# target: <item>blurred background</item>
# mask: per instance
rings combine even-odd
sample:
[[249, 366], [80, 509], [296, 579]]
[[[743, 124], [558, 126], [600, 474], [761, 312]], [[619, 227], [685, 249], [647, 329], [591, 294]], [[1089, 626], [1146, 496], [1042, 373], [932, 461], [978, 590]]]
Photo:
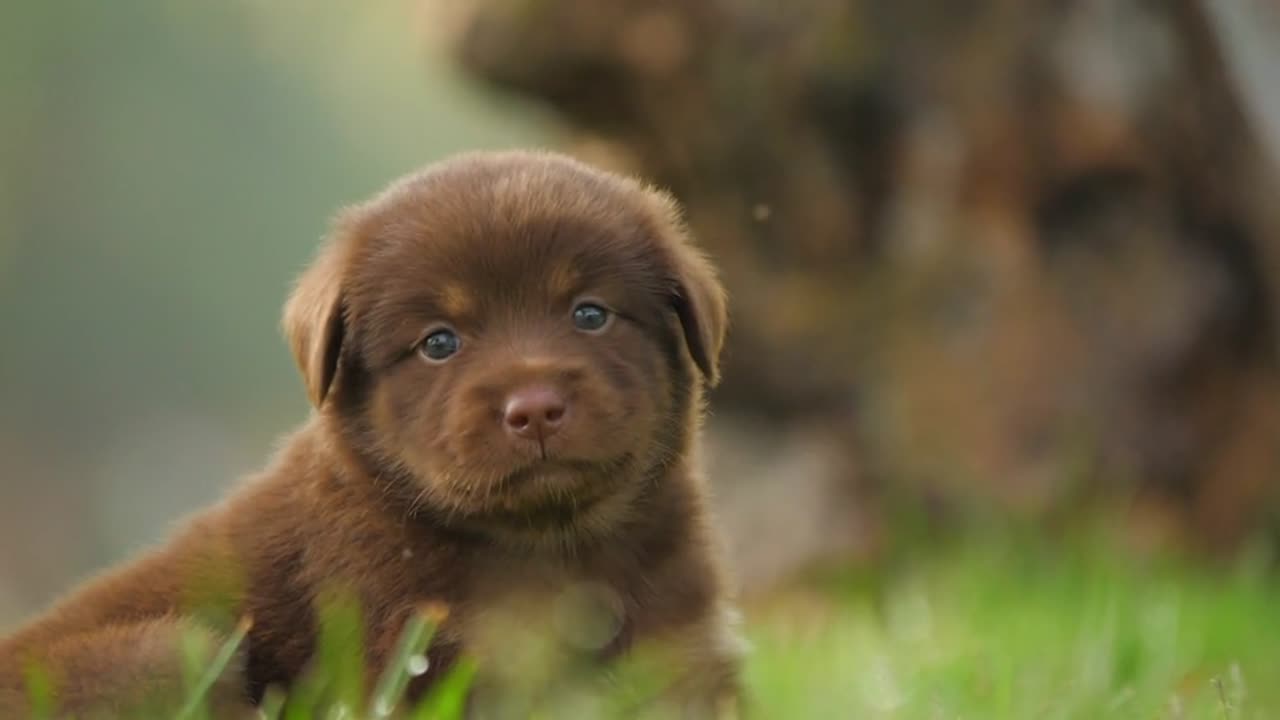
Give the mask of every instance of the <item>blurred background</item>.
[[736, 570], [748, 597], [762, 596], [819, 567], [879, 568], [908, 547], [926, 551], [996, 527], [1031, 528], [1040, 541], [1071, 544], [1080, 527], [1102, 528], [1102, 551], [1179, 552], [1210, 568], [1248, 557], [1268, 566], [1280, 540], [1280, 6], [1269, 0], [984, 0], [949, 4], [910, 0], [434, 0], [358, 3], [243, 0], [214, 3], [18, 1], [0, 9], [0, 627], [18, 619], [82, 576], [161, 538], [178, 518], [215, 498], [264, 461], [277, 437], [306, 418], [307, 402], [277, 327], [280, 304], [337, 210], [402, 173], [461, 149], [544, 145], [663, 184], [684, 201], [693, 230], [716, 258], [733, 297], [734, 324], [709, 434], [712, 475]]

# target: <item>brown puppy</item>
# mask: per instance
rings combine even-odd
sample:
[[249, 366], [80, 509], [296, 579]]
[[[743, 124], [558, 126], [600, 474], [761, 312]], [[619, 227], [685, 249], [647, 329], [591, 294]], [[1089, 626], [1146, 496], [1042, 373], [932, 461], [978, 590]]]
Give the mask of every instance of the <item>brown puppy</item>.
[[[708, 262], [692, 246], [668, 196], [555, 154], [506, 152], [465, 155], [403, 179], [369, 202], [343, 212], [335, 231], [286, 304], [284, 326], [317, 413], [287, 442], [271, 466], [218, 506], [195, 516], [166, 546], [83, 587], [0, 644], [0, 711], [17, 696], [17, 669], [26, 658], [46, 661], [57, 674], [77, 652], [129, 662], [131, 643], [155, 635], [157, 624], [198, 619], [223, 630], [239, 616], [253, 618], [242, 675], [243, 697], [255, 702], [269, 684], [289, 685], [303, 670], [314, 648], [315, 600], [336, 585], [354, 592], [364, 612], [369, 672], [380, 672], [408, 615], [426, 602], [442, 603], [450, 610], [412, 694], [417, 694], [465, 652], [479, 660], [478, 695], [502, 697], [515, 638], [542, 634], [538, 647], [584, 651], [606, 658], [650, 644], [677, 673], [676, 695], [701, 705], [733, 693], [738, 652], [696, 458], [704, 386], [714, 383], [727, 318], [723, 293]], [[115, 686], [85, 676], [68, 685], [64, 699], [78, 705]]]

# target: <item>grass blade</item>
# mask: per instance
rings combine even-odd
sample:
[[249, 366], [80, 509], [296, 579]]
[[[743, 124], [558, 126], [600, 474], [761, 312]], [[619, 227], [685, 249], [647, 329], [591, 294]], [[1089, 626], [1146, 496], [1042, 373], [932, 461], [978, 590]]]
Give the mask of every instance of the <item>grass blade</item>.
[[218, 679], [224, 672], [247, 635], [252, 626], [251, 619], [245, 618], [237, 626], [230, 638], [223, 644], [209, 666], [197, 680], [183, 707], [177, 715], [178, 720], [190, 720], [204, 715], [206, 697]]
[[463, 717], [468, 693], [476, 672], [476, 665], [464, 657], [433, 687], [412, 713], [413, 720], [459, 720]]
[[38, 663], [31, 663], [24, 668], [24, 677], [28, 695], [30, 712], [33, 720], [49, 720], [54, 717], [56, 706], [54, 699], [55, 695], [53, 679], [43, 666]]
[[410, 617], [402, 632], [392, 656], [384, 670], [371, 700], [369, 715], [376, 718], [389, 716], [399, 702], [411, 677], [418, 675], [426, 670], [423, 656], [429, 645], [435, 631], [447, 616], [447, 608], [440, 605], [428, 605]]

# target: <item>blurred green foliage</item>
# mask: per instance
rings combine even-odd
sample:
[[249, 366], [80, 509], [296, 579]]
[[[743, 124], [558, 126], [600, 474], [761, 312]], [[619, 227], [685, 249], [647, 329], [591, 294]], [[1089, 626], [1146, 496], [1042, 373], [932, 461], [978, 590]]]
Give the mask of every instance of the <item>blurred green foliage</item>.
[[1280, 635], [1266, 617], [1280, 595], [1280, 587], [1262, 559], [1248, 552], [1231, 570], [1211, 571], [1168, 556], [1138, 556], [1116, 551], [1114, 541], [1076, 537], [1069, 543], [1047, 542], [1035, 531], [1000, 531], [968, 538], [946, 550], [901, 558], [893, 569], [868, 575], [838, 569], [817, 581], [818, 591], [788, 595], [756, 613], [754, 658], [746, 670], [758, 717], [973, 718], [1267, 718], [1280, 713], [1280, 693], [1270, 679], [1280, 676], [1280, 658], [1274, 651]]
[[[1001, 530], [960, 542], [943, 552], [908, 553], [869, 574], [842, 569], [816, 574], [808, 584], [748, 607], [748, 633], [754, 646], [746, 664], [745, 718], [895, 718], [899, 719], [1156, 718], [1235, 720], [1271, 718], [1280, 713], [1280, 657], [1275, 652], [1280, 635], [1267, 619], [1280, 598], [1280, 584], [1258, 559], [1246, 556], [1230, 570], [1209, 571], [1167, 556], [1142, 557], [1106, 551], [1115, 543], [1079, 537], [1067, 545], [1043, 542], [1033, 532]], [[358, 660], [359, 623], [353, 607], [340, 604], [323, 615], [317, 665], [290, 695], [268, 692], [267, 718], [385, 717], [375, 710], [359, 716], [365, 672]], [[634, 717], [656, 686], [643, 665], [623, 666], [601, 697], [558, 691], [536, 697], [527, 717]], [[374, 707], [392, 712], [405, 710], [403, 677], [412, 675], [434, 627], [429, 613], [407, 624], [400, 648], [374, 694]], [[476, 668], [466, 662], [445, 676], [409, 714], [410, 718], [456, 718]], [[216, 665], [190, 685], [194, 699], [207, 689]]]

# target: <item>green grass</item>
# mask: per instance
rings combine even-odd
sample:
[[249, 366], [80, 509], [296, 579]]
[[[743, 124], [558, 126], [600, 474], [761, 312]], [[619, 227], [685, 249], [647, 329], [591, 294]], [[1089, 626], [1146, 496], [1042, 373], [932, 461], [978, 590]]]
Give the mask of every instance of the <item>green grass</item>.
[[1171, 561], [1139, 561], [1095, 545], [1063, 551], [1035, 547], [1034, 541], [1003, 539], [968, 544], [903, 566], [887, 576], [870, 578], [847, 572], [829, 574], [807, 592], [792, 594], [756, 611], [751, 629], [756, 651], [746, 670], [756, 716], [822, 718], [1277, 718], [1280, 712], [1280, 585], [1259, 563], [1243, 563], [1234, 571], [1212, 571]]
[[[1063, 551], [1024, 537], [1001, 536], [898, 559], [891, 570], [868, 572], [844, 568], [823, 572], [747, 607], [747, 631], [754, 648], [744, 671], [748, 694], [744, 715], [756, 718], [1143, 718], [1231, 720], [1280, 717], [1280, 581], [1265, 561], [1239, 563], [1233, 570], [1214, 570], [1173, 560], [1134, 559], [1098, 543], [1077, 543]], [[411, 713], [399, 696], [409, 676], [420, 671], [421, 657], [434, 629], [430, 611], [410, 623], [395, 658], [365, 702], [361, 669], [340, 648], [351, 638], [340, 630], [353, 622], [352, 608], [340, 606], [329, 614], [321, 642], [322, 672], [297, 685], [291, 698], [270, 694], [267, 718], [371, 718], [396, 708], [399, 717], [447, 719], [460, 717], [461, 702], [475, 667], [464, 665]], [[530, 717], [599, 717], [603, 706], [561, 705]], [[191, 704], [182, 717], [198, 717], [199, 693], [211, 683], [210, 668], [194, 668]]]

